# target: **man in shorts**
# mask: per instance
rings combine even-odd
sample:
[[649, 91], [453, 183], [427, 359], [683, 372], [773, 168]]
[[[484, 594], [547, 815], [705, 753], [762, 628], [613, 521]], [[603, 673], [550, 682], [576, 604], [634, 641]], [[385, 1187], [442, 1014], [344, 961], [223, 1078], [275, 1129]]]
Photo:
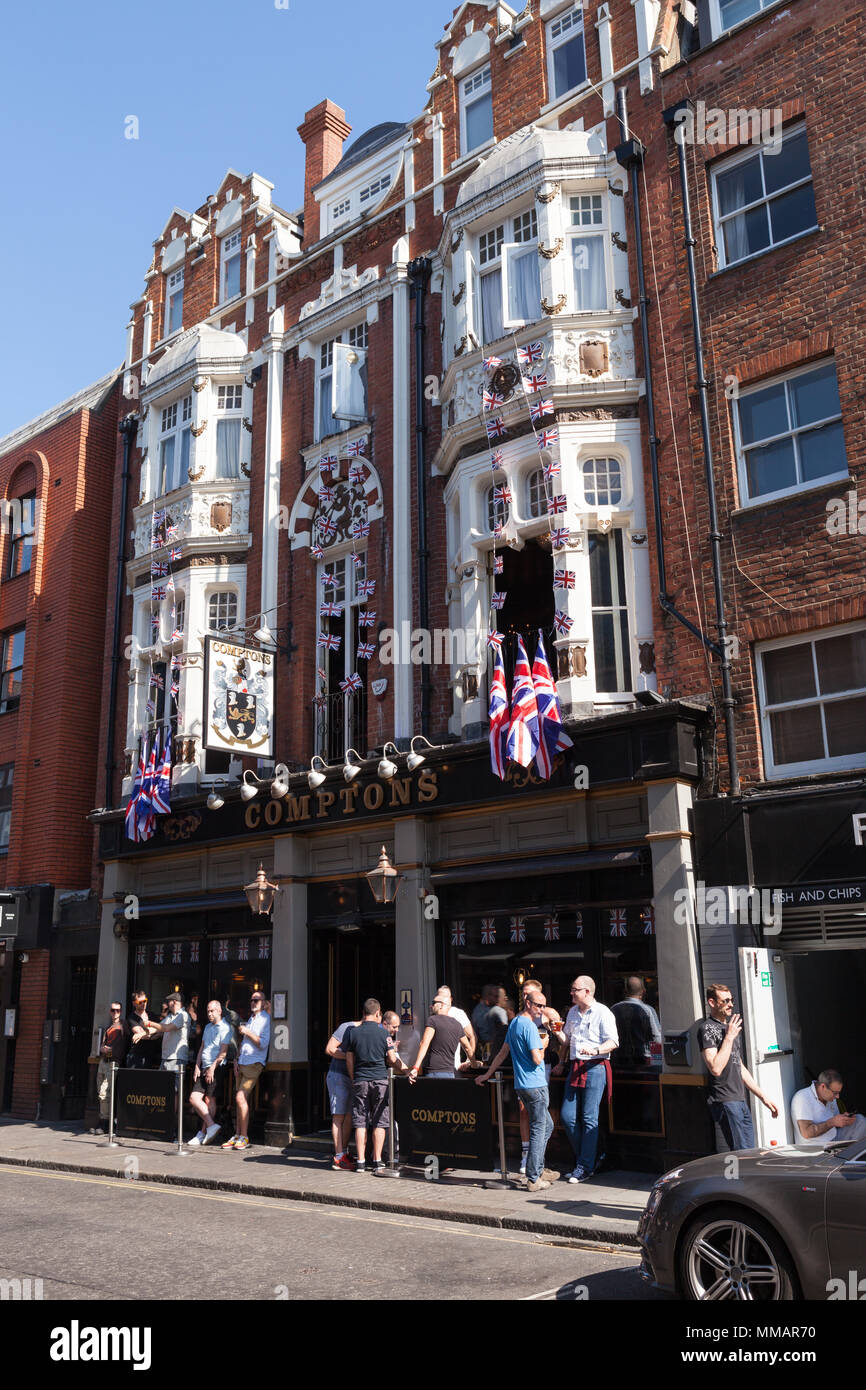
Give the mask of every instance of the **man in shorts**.
[[366, 1140], [368, 1128], [373, 1131], [372, 1144], [373, 1152], [372, 1173], [380, 1173], [384, 1167], [382, 1160], [385, 1132], [389, 1128], [390, 1116], [388, 1105], [388, 1066], [394, 1067], [402, 1074], [408, 1073], [408, 1069], [398, 1055], [390, 1032], [382, 1027], [381, 1004], [371, 997], [364, 1002], [362, 1023], [346, 1031], [342, 1043], [352, 1084], [352, 1119], [355, 1129], [357, 1159], [355, 1171], [360, 1174], [366, 1172]]
[[232, 1037], [230, 1024], [222, 1016], [222, 1008], [219, 1001], [213, 1000], [207, 1005], [207, 1019], [194, 1070], [194, 1081], [190, 1097], [190, 1104], [202, 1121], [201, 1131], [190, 1140], [190, 1146], [205, 1145], [212, 1142], [218, 1133], [220, 1127], [215, 1120], [218, 1090], [221, 1085], [224, 1065]]
[[358, 1021], [342, 1022], [335, 1030], [326, 1047], [326, 1054], [331, 1060], [326, 1079], [331, 1117], [332, 1135], [335, 1151], [332, 1167], [337, 1170], [354, 1171], [355, 1164], [348, 1154], [348, 1147], [351, 1131], [352, 1086], [346, 1062], [346, 1055], [342, 1048], [342, 1043], [347, 1030], [358, 1027]]
[[239, 1025], [237, 1031], [241, 1041], [235, 1068], [238, 1086], [236, 1093], [236, 1132], [231, 1139], [222, 1145], [223, 1149], [243, 1150], [248, 1148], [249, 1098], [253, 1093], [266, 1061], [270, 1039], [270, 1017], [264, 1008], [265, 999], [263, 993], [257, 990], [251, 996], [251, 1015], [245, 1024]]

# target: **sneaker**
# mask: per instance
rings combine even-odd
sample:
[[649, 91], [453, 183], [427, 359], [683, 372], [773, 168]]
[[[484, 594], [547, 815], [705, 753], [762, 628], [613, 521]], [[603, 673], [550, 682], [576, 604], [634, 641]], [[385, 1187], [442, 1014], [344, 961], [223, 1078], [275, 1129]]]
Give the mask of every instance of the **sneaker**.
[[213, 1123], [205, 1129], [201, 1144], [205, 1145], [210, 1144], [216, 1137], [220, 1131], [220, 1125]]
[[586, 1176], [586, 1171], [582, 1165], [577, 1165], [572, 1173], [568, 1176], [568, 1182], [571, 1184], [576, 1184], [582, 1182]]
[[190, 1139], [188, 1143], [188, 1147], [192, 1147], [201, 1146], [204, 1141], [202, 1132], [199, 1132]]
[[521, 1160], [519, 1171], [520, 1176], [526, 1176], [527, 1162], [527, 1157], [528, 1156], [524, 1155]]
[[533, 1193], [549, 1188], [553, 1185], [541, 1176], [536, 1181], [527, 1183], [527, 1191]]
[[370, 1171], [375, 1175], [384, 1171], [386, 1164], [381, 1160], [377, 1161], [373, 1160]]
[[238, 1136], [234, 1135], [220, 1146], [225, 1150], [230, 1149], [234, 1149], [238, 1142]]
[[364, 1174], [367, 1170], [365, 1160], [356, 1162], [354, 1171], [359, 1174]]
[[542, 1172], [541, 1177], [552, 1184], [559, 1181], [561, 1174], [557, 1171], [544, 1168]]
[[344, 1154], [340, 1158], [335, 1160], [332, 1166], [336, 1169], [344, 1171], [354, 1172], [356, 1168], [355, 1161], [348, 1154]]
[[244, 1150], [250, 1147], [249, 1140], [246, 1136], [235, 1138], [234, 1145], [235, 1150]]

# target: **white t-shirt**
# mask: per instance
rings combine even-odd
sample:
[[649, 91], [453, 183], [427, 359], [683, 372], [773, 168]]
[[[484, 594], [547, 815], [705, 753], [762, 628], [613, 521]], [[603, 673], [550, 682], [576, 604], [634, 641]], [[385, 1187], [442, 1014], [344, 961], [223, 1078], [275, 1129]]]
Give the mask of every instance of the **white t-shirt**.
[[791, 1112], [794, 1134], [794, 1141], [797, 1146], [816, 1147], [823, 1147], [839, 1138], [839, 1131], [835, 1126], [814, 1138], [805, 1138], [799, 1130], [798, 1120], [808, 1121], [815, 1124], [821, 1124], [839, 1114], [838, 1102], [834, 1100], [825, 1104], [818, 1098], [814, 1083], [795, 1094], [791, 1102]]
[[569, 1009], [563, 1030], [569, 1042], [569, 1055], [572, 1061], [585, 1057], [595, 1055], [595, 1049], [605, 1043], [613, 1041], [618, 1047], [619, 1040], [615, 1016], [611, 1010], [594, 999], [588, 1009], [582, 1013], [577, 1004]]
[[[461, 1023], [467, 1037], [471, 1036], [470, 1030], [471, 1026], [470, 1020], [467, 1014], [459, 1008], [452, 1006], [448, 1010], [448, 1016], [454, 1018]], [[455, 1053], [455, 1068], [462, 1064], [461, 1048], [458, 1043]]]

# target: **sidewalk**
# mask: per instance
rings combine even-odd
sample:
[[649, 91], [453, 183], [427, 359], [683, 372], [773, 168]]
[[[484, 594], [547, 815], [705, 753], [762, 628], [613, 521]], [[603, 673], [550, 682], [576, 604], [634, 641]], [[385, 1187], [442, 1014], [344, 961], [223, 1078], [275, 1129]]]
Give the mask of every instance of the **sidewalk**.
[[508, 1187], [484, 1188], [493, 1177], [463, 1171], [434, 1182], [426, 1180], [421, 1169], [403, 1170], [400, 1180], [332, 1171], [330, 1150], [320, 1155], [295, 1148], [283, 1150], [254, 1146], [243, 1153], [208, 1147], [178, 1155], [176, 1148], [159, 1141], [123, 1140], [119, 1148], [108, 1148], [107, 1136], [89, 1136], [74, 1125], [25, 1123], [0, 1120], [0, 1183], [3, 1165], [25, 1166], [103, 1176], [130, 1177], [145, 1181], [381, 1211], [445, 1221], [468, 1223], [529, 1232], [542, 1236], [632, 1246], [637, 1244], [637, 1224], [653, 1180], [652, 1175], [622, 1172], [606, 1173], [586, 1184], [570, 1185], [562, 1180], [543, 1192], [531, 1196], [513, 1180]]

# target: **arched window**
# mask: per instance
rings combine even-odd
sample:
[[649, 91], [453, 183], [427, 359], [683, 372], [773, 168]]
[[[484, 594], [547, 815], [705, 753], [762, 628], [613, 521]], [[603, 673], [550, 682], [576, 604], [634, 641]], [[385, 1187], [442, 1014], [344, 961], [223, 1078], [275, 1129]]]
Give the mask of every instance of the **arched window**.
[[497, 490], [504, 489], [510, 501], [510, 494], [507, 482], [503, 477], [502, 483], [495, 484], [488, 490], [486, 507], [488, 530], [492, 532], [497, 524], [505, 523], [509, 519], [509, 500], [498, 500], [495, 496]]
[[238, 619], [238, 600], [236, 592], [227, 590], [212, 594], [209, 600], [208, 611], [208, 622], [210, 631], [226, 631], [234, 629], [237, 625]]
[[537, 469], [530, 474], [527, 480], [527, 510], [530, 518], [538, 519], [547, 515], [547, 496], [544, 478], [543, 469]]
[[588, 506], [610, 506], [619, 504], [622, 499], [622, 470], [620, 462], [614, 458], [588, 459], [583, 465], [583, 479], [585, 500]]

